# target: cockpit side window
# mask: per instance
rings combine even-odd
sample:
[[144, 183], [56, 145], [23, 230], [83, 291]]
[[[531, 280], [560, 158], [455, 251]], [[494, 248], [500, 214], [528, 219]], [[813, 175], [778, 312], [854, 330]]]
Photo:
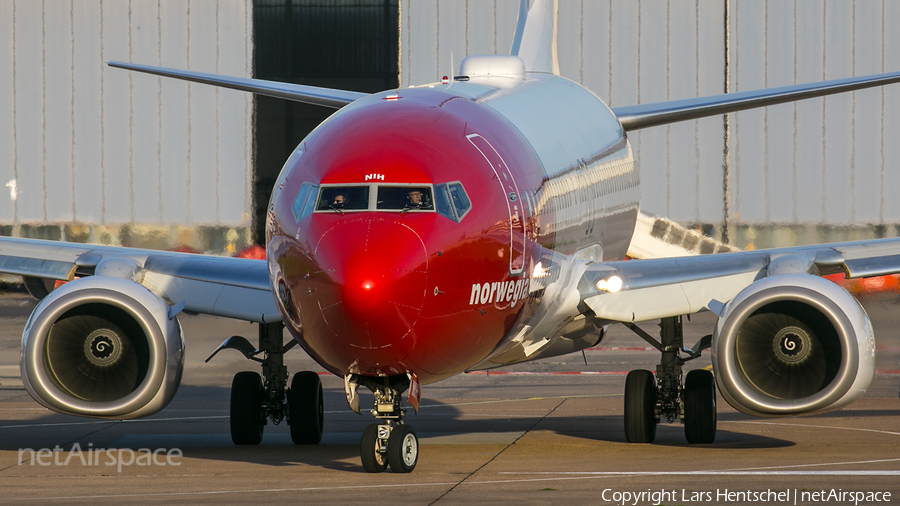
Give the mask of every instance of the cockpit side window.
[[319, 211], [337, 210], [341, 211], [352, 210], [367, 210], [369, 206], [369, 186], [330, 186], [328, 187], [323, 187], [318, 198], [318, 202], [315, 209]]
[[314, 210], [316, 202], [316, 198], [319, 192], [319, 187], [316, 185], [310, 185], [310, 191], [298, 220], [302, 220], [311, 214]]
[[425, 210], [430, 211], [434, 210], [434, 202], [432, 198], [432, 192], [430, 187], [408, 186], [378, 186], [376, 210]]
[[292, 205], [292, 209], [295, 220], [299, 222], [312, 213], [318, 193], [318, 186], [308, 183], [304, 183], [301, 187]]
[[456, 211], [457, 216], [461, 220], [470, 209], [471, 207], [471, 203], [461, 183], [460, 182], [448, 183], [448, 188], [451, 200]]
[[436, 210], [441, 215], [458, 222], [459, 220], [451, 203], [450, 198], [449, 191], [446, 184], [439, 185], [436, 185], [434, 189], [434, 199]]
[[438, 213], [457, 222], [461, 221], [471, 208], [471, 203], [464, 188], [459, 181], [437, 185], [435, 185], [435, 203]]
[[310, 185], [308, 184], [303, 184], [300, 189], [296, 197], [293, 202], [292, 207], [293, 214], [296, 221], [300, 220], [301, 213], [309, 193]]

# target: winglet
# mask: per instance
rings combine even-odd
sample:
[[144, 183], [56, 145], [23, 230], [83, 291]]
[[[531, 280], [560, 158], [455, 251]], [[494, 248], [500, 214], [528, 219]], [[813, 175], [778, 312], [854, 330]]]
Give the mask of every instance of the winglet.
[[517, 25], [510, 54], [521, 58], [525, 64], [526, 71], [551, 73], [559, 75], [559, 67], [557, 53], [557, 24], [558, 0], [535, 0], [529, 10], [529, 0], [521, 0]]

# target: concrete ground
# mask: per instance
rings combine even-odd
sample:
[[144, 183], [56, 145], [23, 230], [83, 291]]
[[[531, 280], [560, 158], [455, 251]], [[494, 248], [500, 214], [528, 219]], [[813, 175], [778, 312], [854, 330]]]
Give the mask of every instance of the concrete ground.
[[[599, 347], [577, 355], [518, 366], [493, 373], [461, 375], [424, 388], [421, 411], [407, 420], [421, 438], [419, 466], [409, 475], [364, 473], [357, 448], [362, 431], [373, 419], [347, 410], [340, 378], [323, 374], [326, 402], [326, 435], [321, 445], [292, 446], [286, 424], [268, 427], [261, 447], [236, 447], [230, 442], [228, 416], [230, 382], [235, 372], [256, 368], [236, 352], [224, 351], [208, 364], [202, 362], [223, 339], [236, 333], [255, 340], [255, 327], [244, 322], [201, 316], [181, 316], [188, 344], [183, 385], [169, 407], [145, 420], [112, 422], [61, 415], [46, 410], [31, 399], [21, 384], [18, 366], [21, 330], [33, 304], [27, 297], [13, 294], [0, 297], [0, 501], [24, 504], [222, 504], [267, 503], [390, 504], [745, 504], [753, 503], [842, 504], [900, 504], [900, 373], [900, 300], [896, 294], [865, 298], [864, 304], [873, 321], [878, 342], [877, 375], [866, 396], [846, 410], [811, 417], [761, 420], [738, 413], [719, 398], [717, 442], [709, 445], [687, 445], [680, 424], [661, 424], [655, 444], [627, 445], [623, 434], [622, 397], [625, 373], [632, 368], [654, 368], [659, 356], [623, 327], [616, 327]], [[94, 449], [160, 449], [155, 466], [145, 460], [126, 465], [130, 452], [112, 453], [124, 466], [108, 465], [110, 452], [94, 453]], [[708, 314], [695, 316], [686, 326], [688, 344], [710, 332], [715, 319]], [[291, 372], [305, 369], [322, 370], [300, 351], [292, 351], [285, 359]], [[27, 451], [58, 446], [64, 451], [42, 456]], [[708, 357], [692, 362], [689, 368], [709, 366]], [[845, 492], [863, 492], [862, 500]]]

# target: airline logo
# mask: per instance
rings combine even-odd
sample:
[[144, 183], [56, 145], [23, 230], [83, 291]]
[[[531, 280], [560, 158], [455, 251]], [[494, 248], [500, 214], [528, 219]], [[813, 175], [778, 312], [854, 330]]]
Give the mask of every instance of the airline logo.
[[385, 177], [383, 174], [376, 174], [372, 173], [374, 174], [369, 174], [365, 176], [365, 181], [376, 180], [384, 181]]
[[529, 289], [529, 278], [523, 278], [516, 280], [511, 280], [499, 282], [487, 282], [482, 284], [476, 283], [472, 285], [469, 305], [509, 302], [511, 306], [515, 306], [518, 300], [523, 299], [527, 296]]

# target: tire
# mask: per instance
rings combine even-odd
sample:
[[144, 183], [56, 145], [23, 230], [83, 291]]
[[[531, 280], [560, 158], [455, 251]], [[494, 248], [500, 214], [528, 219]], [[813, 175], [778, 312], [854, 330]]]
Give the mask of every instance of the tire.
[[363, 433], [360, 448], [360, 454], [363, 467], [367, 473], [379, 473], [384, 471], [388, 464], [388, 456], [377, 451], [378, 445], [378, 430], [379, 424], [375, 423], [367, 427]]
[[629, 372], [626, 378], [624, 402], [625, 439], [630, 443], [651, 443], [655, 440], [657, 422], [655, 413], [656, 409], [657, 391], [656, 382], [652, 373], [647, 370], [634, 370]]
[[264, 421], [262, 417], [263, 388], [260, 375], [255, 372], [244, 371], [236, 374], [232, 384], [230, 406], [230, 427], [232, 440], [237, 445], [258, 445], [262, 439], [264, 428]]
[[321, 440], [323, 435], [324, 419], [323, 391], [321, 382], [317, 373], [309, 371], [303, 371], [295, 374], [292, 380], [290, 389], [288, 393], [288, 404], [291, 439], [296, 444], [318, 444]]
[[418, 457], [418, 439], [414, 430], [409, 425], [400, 425], [395, 427], [390, 436], [388, 444], [388, 459], [392, 472], [397, 473], [411, 473], [416, 466]]
[[687, 373], [683, 391], [684, 401], [684, 428], [687, 441], [692, 444], [708, 444], [714, 442], [716, 433], [716, 390], [714, 376], [708, 370], [694, 370]]

